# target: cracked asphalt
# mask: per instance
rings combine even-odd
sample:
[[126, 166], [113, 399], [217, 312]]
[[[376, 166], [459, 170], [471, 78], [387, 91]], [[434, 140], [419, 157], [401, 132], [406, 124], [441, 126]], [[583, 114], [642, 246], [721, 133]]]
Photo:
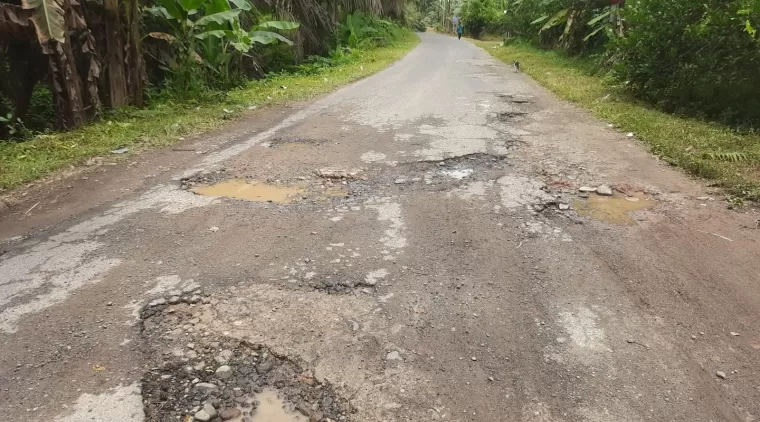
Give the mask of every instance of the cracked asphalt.
[[[199, 381], [226, 385], [214, 375], [225, 345], [268, 352], [232, 369], [239, 394], [255, 393], [265, 380], [245, 391], [246, 374], [261, 374], [270, 350], [291, 371], [269, 376], [286, 400], [306, 400], [312, 420], [387, 421], [754, 421], [760, 419], [760, 236], [755, 209], [728, 210], [719, 192], [654, 159], [641, 144], [551, 94], [470, 43], [441, 35], [422, 34], [422, 43], [404, 59], [380, 73], [316, 101], [272, 109], [246, 116], [224, 129], [185, 141], [181, 148], [144, 153], [125, 164], [96, 166], [81, 174], [30, 189], [27, 200], [0, 215], [0, 416], [7, 421], [117, 421], [172, 420], [196, 415], [205, 402], [181, 396]], [[599, 184], [614, 187], [614, 197], [597, 195]], [[301, 381], [310, 383], [306, 394], [295, 394]], [[235, 403], [230, 394], [214, 404]], [[156, 388], [159, 382], [175, 382], [171, 388]]]

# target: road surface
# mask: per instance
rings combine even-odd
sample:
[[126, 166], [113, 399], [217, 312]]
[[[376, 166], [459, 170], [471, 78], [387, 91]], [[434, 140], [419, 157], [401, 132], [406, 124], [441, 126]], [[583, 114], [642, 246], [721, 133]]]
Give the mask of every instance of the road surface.
[[424, 33], [419, 47], [389, 69], [317, 101], [263, 111], [176, 147], [135, 156], [133, 163], [99, 167], [38, 188], [0, 220], [0, 413], [7, 421], [198, 421], [219, 413], [237, 420], [267, 411], [280, 412], [277, 395], [304, 420], [391, 421], [752, 421], [760, 419], [760, 237], [752, 210], [729, 211], [719, 194], [649, 155], [639, 142], [557, 98], [468, 42]]

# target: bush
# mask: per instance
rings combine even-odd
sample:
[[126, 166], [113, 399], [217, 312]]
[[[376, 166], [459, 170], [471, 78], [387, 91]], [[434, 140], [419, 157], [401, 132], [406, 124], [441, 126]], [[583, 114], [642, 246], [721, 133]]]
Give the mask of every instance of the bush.
[[626, 37], [615, 40], [613, 53], [615, 74], [634, 94], [666, 111], [699, 116], [736, 124], [760, 124], [760, 45], [752, 23], [760, 22], [760, 6], [750, 7], [747, 0], [708, 0], [701, 2], [690, 0], [677, 0], [666, 2], [659, 0], [639, 0], [629, 3], [625, 10], [625, 16], [629, 30]]
[[493, 0], [468, 0], [461, 6], [461, 18], [463, 22], [465, 30], [476, 39], [480, 38], [483, 34], [484, 30], [496, 20], [497, 16], [496, 6]]
[[427, 30], [427, 26], [424, 21], [424, 17], [417, 7], [414, 2], [406, 3], [404, 12], [405, 22], [407, 27], [414, 31], [420, 32], [424, 32]]
[[403, 37], [404, 30], [393, 22], [386, 20], [360, 12], [356, 12], [346, 16], [341, 32], [341, 43], [351, 48], [368, 49], [387, 46], [394, 41]]

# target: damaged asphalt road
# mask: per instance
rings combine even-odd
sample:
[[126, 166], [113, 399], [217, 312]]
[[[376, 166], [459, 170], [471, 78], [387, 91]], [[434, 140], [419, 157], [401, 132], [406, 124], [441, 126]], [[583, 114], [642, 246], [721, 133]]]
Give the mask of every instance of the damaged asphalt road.
[[85, 421], [269, 420], [334, 421], [752, 421], [760, 418], [760, 260], [754, 211], [727, 211], [714, 192], [652, 158], [642, 146], [552, 95], [469, 43], [444, 36], [423, 34], [420, 46], [392, 68], [312, 103], [262, 112], [220, 132], [186, 142], [206, 154], [164, 152], [142, 154], [135, 165], [97, 169], [64, 199], [42, 196], [34, 214], [8, 213], [0, 217], [0, 414], [3, 420], [74, 422]]

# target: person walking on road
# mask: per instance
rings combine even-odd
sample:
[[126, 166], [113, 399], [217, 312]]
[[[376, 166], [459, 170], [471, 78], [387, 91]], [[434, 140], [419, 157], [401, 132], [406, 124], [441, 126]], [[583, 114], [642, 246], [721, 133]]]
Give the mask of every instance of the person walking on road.
[[458, 37], [458, 39], [462, 40], [461, 39], [463, 32], [463, 25], [460, 23], [459, 23], [456, 29]]

